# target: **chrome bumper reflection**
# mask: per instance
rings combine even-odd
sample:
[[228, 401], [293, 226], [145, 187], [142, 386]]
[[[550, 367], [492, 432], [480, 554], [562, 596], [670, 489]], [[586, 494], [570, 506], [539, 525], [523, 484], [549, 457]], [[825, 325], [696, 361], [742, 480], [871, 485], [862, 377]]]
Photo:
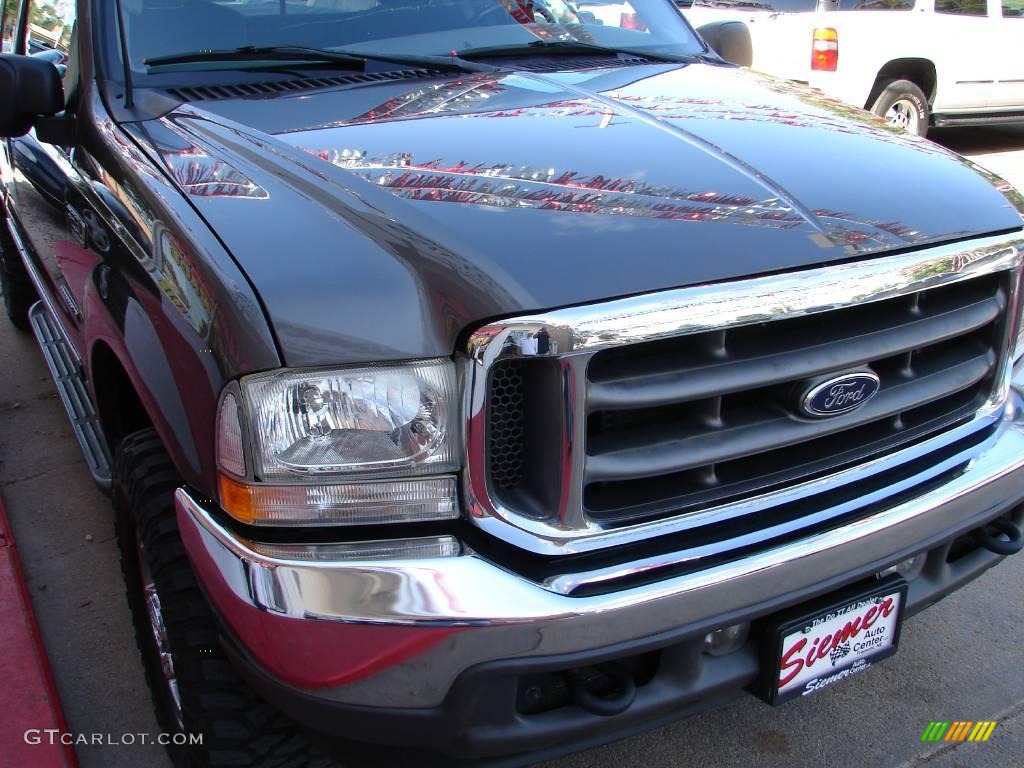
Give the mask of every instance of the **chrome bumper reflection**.
[[[1018, 370], [1002, 422], [964, 472], [951, 481], [916, 498], [850, 524], [733, 562], [639, 587], [588, 597], [570, 597], [518, 576], [465, 549], [460, 556], [422, 560], [299, 562], [267, 557], [225, 528], [184, 488], [176, 492], [178, 523], [201, 584], [229, 627], [258, 662], [279, 679], [344, 703], [371, 706], [438, 706], [457, 677], [469, 667], [490, 661], [586, 651], [685, 627], [699, 633], [774, 610], [783, 605], [837, 588], [981, 525], [1024, 497], [1024, 370]], [[348, 649], [362, 649], [355, 658]]]
[[[1024, 373], [1018, 372], [1015, 383], [1023, 385], [1010, 397], [1002, 423], [964, 473], [940, 487], [911, 500], [845, 526], [730, 563], [637, 588], [591, 597], [567, 597], [505, 570], [469, 551], [460, 556], [421, 560], [318, 562], [291, 561], [267, 557], [219, 524], [184, 488], [176, 492], [180, 526], [202, 545], [199, 552], [191, 551], [204, 583], [213, 578], [227, 586], [235, 597], [261, 610], [296, 618], [403, 625], [489, 626], [547, 621], [604, 614], [609, 611], [650, 607], [669, 625], [696, 618], [692, 600], [681, 614], [677, 602], [729, 591], [729, 599], [709, 601], [723, 612], [759, 598], [776, 595], [775, 583], [784, 591], [826, 579], [923, 541], [935, 532], [952, 527], [1022, 491], [1024, 475]], [[654, 630], [655, 620], [635, 627], [638, 632]], [[970, 505], [955, 504], [977, 494]], [[1007, 493], [990, 493], [997, 488]]]

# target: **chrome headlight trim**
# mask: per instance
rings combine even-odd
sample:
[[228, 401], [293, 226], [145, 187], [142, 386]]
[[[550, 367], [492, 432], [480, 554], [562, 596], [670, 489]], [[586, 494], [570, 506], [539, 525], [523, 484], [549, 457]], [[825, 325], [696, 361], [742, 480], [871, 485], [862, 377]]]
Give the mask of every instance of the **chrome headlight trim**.
[[[460, 516], [456, 473], [461, 467], [461, 424], [455, 365], [448, 358], [420, 361], [314, 369], [281, 369], [249, 375], [228, 384], [221, 393], [215, 432], [220, 507], [236, 519], [249, 525], [286, 527], [351, 526], [453, 520]], [[351, 466], [275, 466], [269, 438], [283, 436], [293, 442], [306, 441], [322, 452], [334, 450], [344, 458], [352, 458]], [[358, 386], [329, 392], [314, 404], [327, 426], [305, 435], [301, 428], [311, 423], [294, 393], [311, 382], [350, 385], [356, 380]], [[376, 451], [380, 443], [389, 451], [383, 462], [350, 453], [359, 447], [363, 431]], [[332, 444], [337, 432], [342, 432], [342, 440]], [[404, 435], [399, 432], [408, 427], [414, 431]], [[271, 434], [268, 423], [279, 431]], [[423, 397], [430, 401], [424, 411]]]

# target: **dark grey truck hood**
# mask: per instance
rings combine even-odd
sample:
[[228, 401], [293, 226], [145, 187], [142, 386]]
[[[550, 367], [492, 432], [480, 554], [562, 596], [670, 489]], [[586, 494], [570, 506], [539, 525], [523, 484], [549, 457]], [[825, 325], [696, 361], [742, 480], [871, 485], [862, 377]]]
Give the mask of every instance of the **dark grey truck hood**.
[[1021, 227], [1021, 216], [1001, 192], [965, 160], [928, 142], [895, 133], [865, 113], [812, 92], [745, 71], [712, 65], [627, 65], [541, 75], [527, 72], [435, 77], [336, 87], [261, 98], [226, 98], [192, 102], [139, 128], [254, 283], [290, 366], [450, 355], [464, 330], [496, 317], [859, 257]]

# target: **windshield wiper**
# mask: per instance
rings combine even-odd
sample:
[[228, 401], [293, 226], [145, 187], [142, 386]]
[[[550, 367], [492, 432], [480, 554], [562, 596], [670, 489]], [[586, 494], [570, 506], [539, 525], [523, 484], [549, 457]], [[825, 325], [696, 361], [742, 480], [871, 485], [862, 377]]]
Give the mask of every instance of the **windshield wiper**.
[[455, 52], [459, 58], [518, 57], [552, 55], [570, 55], [601, 54], [613, 56], [621, 55], [663, 61], [686, 63], [700, 62], [719, 63], [719, 58], [705, 54], [683, 55], [668, 54], [621, 48], [610, 47], [582, 41], [556, 41], [536, 40], [529, 42], [515, 45], [495, 46], [471, 48]]
[[362, 71], [368, 61], [397, 64], [446, 71], [469, 72], [496, 72], [498, 67], [464, 60], [457, 56], [439, 56], [375, 53], [356, 51], [322, 49], [299, 46], [253, 46], [249, 45], [233, 49], [196, 51], [144, 59], [150, 73], [157, 70], [172, 71], [180, 65], [221, 62], [258, 64], [264, 62], [280, 63], [285, 62], [292, 66], [331, 64], [358, 71]]

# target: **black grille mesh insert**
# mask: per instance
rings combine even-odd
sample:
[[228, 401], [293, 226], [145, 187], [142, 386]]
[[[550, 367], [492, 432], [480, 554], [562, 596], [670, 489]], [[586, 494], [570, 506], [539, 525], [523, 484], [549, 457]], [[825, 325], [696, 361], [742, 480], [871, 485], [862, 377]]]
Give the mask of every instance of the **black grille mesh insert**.
[[519, 486], [523, 479], [524, 469], [523, 459], [524, 449], [524, 382], [521, 361], [500, 362], [492, 368], [488, 416], [489, 470], [492, 487], [500, 490], [510, 490]]

